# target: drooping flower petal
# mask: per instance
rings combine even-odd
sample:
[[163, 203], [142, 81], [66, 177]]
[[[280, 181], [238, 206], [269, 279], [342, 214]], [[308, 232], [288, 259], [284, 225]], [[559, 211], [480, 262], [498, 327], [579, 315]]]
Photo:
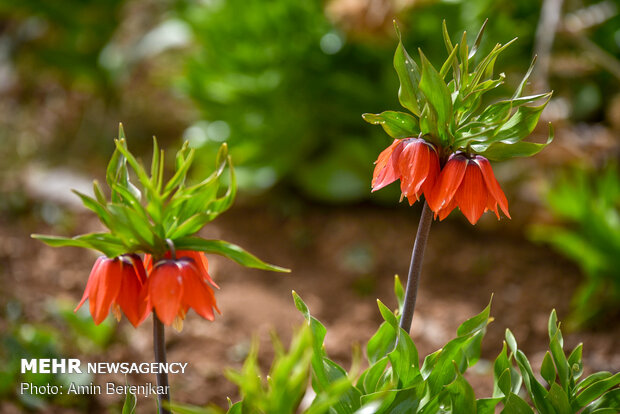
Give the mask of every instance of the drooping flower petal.
[[201, 276], [197, 268], [191, 262], [187, 266], [183, 266], [181, 274], [183, 281], [184, 288], [182, 301], [184, 306], [193, 308], [198, 314], [204, 318], [212, 321], [214, 320], [213, 305], [215, 305], [215, 298], [213, 292], [206, 282]]
[[402, 140], [396, 139], [390, 146], [381, 152], [378, 158], [375, 162], [375, 168], [373, 173], [372, 186], [372, 192], [376, 191], [386, 186], [400, 178], [400, 175], [398, 169], [398, 158], [403, 149]]
[[106, 258], [105, 256], [101, 256], [97, 258], [97, 259], [92, 269], [90, 274], [81, 300], [74, 310], [75, 313], [85, 302], [88, 298], [90, 292], [94, 283], [95, 275], [98, 275], [98, 269]]
[[462, 212], [470, 222], [471, 224], [475, 224], [484, 212], [487, 205], [487, 191], [481, 171], [476, 163], [469, 161], [464, 175], [462, 181], [455, 194], [454, 199]]
[[172, 324], [180, 309], [183, 292], [183, 282], [180, 273], [180, 267], [175, 261], [169, 260], [157, 263], [154, 267], [147, 283], [148, 287], [148, 298], [150, 305], [155, 311], [160, 320], [167, 325]]
[[143, 285], [139, 268], [144, 272], [143, 266], [141, 260], [138, 264], [134, 263], [134, 259], [132, 258], [123, 264], [123, 273], [120, 288], [117, 297], [115, 301], [120, 307], [132, 325], [136, 327], [143, 321], [144, 309], [146, 305], [144, 300], [141, 295]]
[[485, 211], [493, 211], [499, 217], [498, 204], [508, 217], [508, 204], [505, 196], [494, 176], [491, 166], [487, 159], [478, 155], [469, 158], [460, 152], [451, 156], [442, 170], [431, 194], [427, 199], [431, 209], [435, 212], [435, 216], [442, 220], [449, 215], [452, 210], [458, 206], [470, 223], [475, 224]]
[[90, 288], [89, 295], [89, 304], [90, 312], [96, 325], [99, 325], [107, 316], [111, 306], [118, 295], [120, 289], [122, 277], [122, 261], [117, 258], [113, 259], [107, 259], [102, 262], [93, 278], [93, 283]]
[[211, 277], [208, 272], [208, 260], [203, 252], [186, 250], [181, 250], [176, 252], [179, 258], [187, 257], [193, 260], [195, 265], [199, 271], [202, 277], [212, 285], [219, 289], [219, 286], [215, 283]]
[[479, 166], [486, 184], [487, 189], [492, 196], [499, 205], [502, 210], [507, 217], [510, 218], [510, 215], [508, 211], [508, 203], [506, 198], [500, 186], [495, 177], [491, 166], [489, 161], [485, 158], [481, 156], [476, 156], [474, 160]]
[[401, 191], [408, 199], [411, 205], [419, 198], [421, 188], [428, 175], [430, 164], [430, 160], [428, 156], [428, 151], [423, 140], [409, 140], [399, 157], [398, 164], [401, 177]]
[[401, 192], [412, 205], [423, 193], [428, 196], [439, 173], [439, 159], [434, 146], [421, 138], [404, 138], [406, 139], [395, 140], [392, 145], [382, 152], [376, 162], [372, 184], [374, 192], [400, 178]]
[[428, 199], [440, 174], [440, 165], [438, 156], [435, 148], [429, 145], [426, 145], [427, 149], [427, 155], [429, 159], [429, 169], [426, 178], [422, 184], [421, 189], [427, 199]]
[[189, 308], [193, 308], [202, 317], [209, 320], [214, 320], [213, 308], [219, 313], [213, 291], [207, 282], [211, 283], [217, 287], [208, 274], [208, 262], [203, 252], [189, 251], [177, 251], [175, 256], [181, 256], [176, 259], [165, 259], [156, 263], [150, 273], [147, 284], [147, 294], [143, 296], [146, 301], [144, 317], [149, 312], [154, 309], [160, 320], [167, 325], [173, 324], [178, 327], [182, 327], [182, 322]]
[[430, 195], [427, 195], [427, 200], [430, 208], [437, 214], [443, 207], [448, 205], [452, 200], [464, 176], [467, 165], [467, 158], [459, 153], [451, 156], [442, 170], [438, 178]]

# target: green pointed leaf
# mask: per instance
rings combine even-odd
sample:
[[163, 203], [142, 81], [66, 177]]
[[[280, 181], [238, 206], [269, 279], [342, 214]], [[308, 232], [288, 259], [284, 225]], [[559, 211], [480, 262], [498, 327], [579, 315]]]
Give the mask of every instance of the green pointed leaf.
[[553, 407], [557, 413], [572, 413], [571, 405], [570, 405], [568, 396], [561, 386], [556, 383], [552, 383], [546, 398], [550, 403]]
[[476, 405], [476, 414], [495, 414], [497, 405], [502, 402], [502, 398], [482, 398], [477, 400]]
[[385, 132], [390, 136], [396, 139], [399, 139], [419, 136], [420, 130], [417, 119], [407, 113], [392, 111], [386, 111], [380, 114], [374, 114], [366, 113], [362, 116], [365, 121], [374, 125], [381, 125]]
[[410, 111], [415, 115], [420, 116], [420, 109], [417, 89], [420, 81], [420, 72], [418, 67], [414, 60], [409, 55], [404, 47], [398, 28], [395, 23], [395, 28], [399, 38], [399, 43], [394, 56], [393, 64], [398, 76], [400, 83], [400, 87], [398, 93], [399, 101], [402, 106]]
[[53, 247], [76, 247], [93, 249], [101, 252], [111, 258], [116, 257], [122, 254], [127, 253], [127, 249], [123, 243], [116, 237], [108, 233], [91, 233], [71, 238], [36, 234], [31, 235], [32, 238], [39, 240]]
[[476, 413], [476, 401], [473, 389], [460, 373], [458, 369], [455, 366], [456, 376], [454, 381], [446, 386], [445, 389], [449, 392], [453, 413]]
[[379, 308], [379, 310], [384, 320], [396, 329], [397, 329], [399, 325], [398, 322], [397, 318], [391, 310], [385, 306], [378, 298], [377, 300], [377, 304]]
[[582, 414], [617, 414], [620, 410], [620, 388], [616, 388], [605, 393], [600, 398], [596, 400], [585, 408], [582, 412]]
[[487, 326], [490, 321], [490, 312], [492, 297], [489, 303], [483, 311], [471, 318], [464, 322], [458, 327], [457, 332], [458, 336], [470, 335], [482, 330]]
[[[530, 406], [522, 399], [518, 395], [514, 394], [510, 394], [504, 404], [504, 408], [501, 412], [501, 414], [534, 414], [534, 412]], [[541, 412], [541, 414], [547, 414], [542, 412]]]
[[485, 148], [486, 144], [481, 146], [477, 145], [471, 145], [472, 152], [482, 155], [492, 161], [501, 161], [517, 157], [529, 157], [538, 153], [553, 141], [554, 137], [553, 125], [549, 124], [549, 137], [545, 143], [535, 143], [522, 141], [512, 144], [508, 144], [501, 142], [496, 142]]
[[498, 393], [498, 396], [502, 395], [507, 396], [511, 393], [512, 389], [511, 371], [510, 368], [506, 368], [499, 377], [496, 384], [497, 388], [502, 394]]
[[400, 328], [399, 329], [399, 334], [395, 349], [388, 355], [394, 374], [398, 380], [400, 387], [408, 387], [414, 385], [417, 379], [420, 375], [419, 367], [418, 352], [411, 338], [407, 332]]
[[519, 85], [515, 91], [511, 99], [514, 100], [520, 97], [524, 90], [528, 80], [533, 70], [535, 63], [537, 59], [537, 56], [535, 56], [532, 61], [527, 71]]
[[493, 141], [500, 141], [506, 143], [515, 143], [521, 141], [532, 133], [537, 124], [541, 114], [549, 101], [551, 96], [549, 93], [543, 104], [538, 106], [522, 106], [518, 108], [516, 113], [499, 129], [493, 138]]
[[541, 365], [541, 375], [545, 381], [549, 384], [555, 383], [556, 373], [551, 354], [547, 351]]
[[222, 255], [246, 267], [279, 272], [290, 272], [290, 269], [284, 268], [266, 263], [246, 251], [240, 247], [234, 244], [219, 240], [207, 240], [196, 237], [184, 237], [173, 241], [178, 250], [193, 250]]
[[398, 275], [395, 275], [394, 280], [394, 292], [398, 302], [399, 314], [403, 315], [402, 314], [405, 298], [405, 291], [403, 286]]
[[363, 385], [365, 394], [370, 394], [379, 391], [383, 390], [386, 383], [384, 382], [385, 378], [384, 374], [387, 367], [389, 361], [387, 357], [383, 357], [365, 371], [366, 374], [363, 381]]
[[582, 376], [583, 372], [582, 354], [583, 344], [580, 343], [571, 353], [568, 359], [568, 362], [570, 367], [571, 375], [574, 381], [575, 381]]
[[136, 396], [133, 392], [128, 392], [126, 395], [122, 409], [122, 414], [134, 414], [135, 412], [137, 403]]
[[104, 225], [109, 228], [111, 222], [111, 218], [110, 214], [105, 205], [103, 205], [96, 200], [91, 197], [80, 192], [76, 190], [71, 191], [78, 196], [81, 200], [84, 206], [95, 213]]
[[377, 331], [370, 339], [367, 344], [367, 358], [370, 364], [375, 364], [377, 361], [386, 356], [393, 350], [396, 342], [397, 330], [393, 326], [386, 322], [383, 322], [380, 326]]
[[577, 384], [576, 389], [575, 387], [575, 392], [579, 392], [596, 382], [612, 377], [611, 373], [606, 371], [597, 372], [592, 374]]
[[419, 87], [426, 98], [431, 110], [437, 116], [437, 129], [440, 137], [446, 144], [450, 142], [451, 136], [449, 129], [453, 114], [452, 109], [452, 104], [451, 95], [444, 81], [436, 70], [420, 50], [420, 54], [422, 65], [422, 72]]
[[477, 51], [482, 40], [483, 35], [488, 21], [488, 17], [483, 23], [478, 33], [473, 46], [468, 56], [468, 60], [474, 57]]
[[439, 72], [439, 75], [443, 80], [451, 67], [453, 67], [457, 59], [458, 45], [459, 44], [455, 45], [449, 56], [444, 63], [441, 68]]
[[442, 24], [442, 33], [447, 52], [450, 53], [453, 49], [454, 48], [451, 41], [449, 33], [447, 29], [446, 21], [447, 20], [443, 19]]
[[610, 377], [597, 381], [592, 384], [579, 393], [573, 402], [573, 408], [577, 408], [579, 409], [584, 407], [593, 401], [598, 398], [607, 391], [612, 388], [617, 386], [620, 382], [620, 372]]
[[170, 195], [174, 190], [175, 188], [184, 183], [187, 173], [193, 161], [195, 153], [195, 149], [191, 149], [188, 154], [187, 157], [177, 162], [177, 170], [173, 176], [164, 187], [163, 196], [164, 199]]

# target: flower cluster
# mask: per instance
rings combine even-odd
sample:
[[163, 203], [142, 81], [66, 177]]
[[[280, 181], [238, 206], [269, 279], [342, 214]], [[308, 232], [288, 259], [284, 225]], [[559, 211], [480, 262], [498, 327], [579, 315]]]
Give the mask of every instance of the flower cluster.
[[[153, 157], [149, 170], [129, 151], [122, 126], [119, 126], [119, 139], [115, 140], [116, 149], [111, 158], [106, 171], [106, 182], [109, 188], [108, 198], [98, 182], [93, 182], [93, 196], [74, 191], [86, 207], [95, 213], [107, 231], [68, 237], [34, 234], [33, 237], [55, 247], [69, 246], [93, 249], [103, 253], [93, 267], [82, 298], [76, 310], [89, 300], [90, 312], [96, 324], [100, 324], [112, 310], [119, 320], [122, 311], [134, 326], [138, 326], [152, 312], [166, 325], [174, 324], [178, 328], [191, 307], [204, 319], [214, 320], [214, 309], [219, 313], [212, 287], [218, 288], [209, 275], [205, 253], [222, 255], [246, 267], [282, 272], [290, 270], [266, 263], [238, 246], [222, 240], [204, 240], [195, 234], [231, 206], [236, 194], [236, 181], [226, 144], [222, 145], [216, 157], [215, 169], [211, 175], [196, 183], [190, 183], [187, 176], [193, 161], [195, 152], [186, 141], [176, 155], [174, 173], [168, 181], [164, 180], [164, 152], [153, 140]], [[226, 191], [222, 191], [221, 177], [227, 169], [229, 176]], [[143, 260], [136, 252], [146, 253]], [[138, 178], [136, 184], [131, 181], [132, 177]]]
[[[379, 114], [364, 114], [363, 118], [369, 123], [381, 126], [395, 141], [381, 153], [375, 163], [372, 185], [373, 192], [399, 179], [402, 194], [412, 204], [423, 195], [436, 217], [443, 221], [457, 206], [471, 223], [475, 224], [485, 211], [493, 211], [499, 219], [499, 209], [510, 219], [507, 200], [495, 177], [489, 161], [499, 161], [516, 157], [527, 157], [537, 154], [553, 140], [553, 130], [549, 124], [549, 137], [545, 143], [528, 142], [523, 140], [532, 133], [551, 95], [547, 93], [523, 96], [524, 89], [533, 69], [534, 61], [511, 97], [486, 106], [481, 105], [483, 95], [504, 83], [504, 73], [494, 79], [493, 71], [498, 56], [512, 41], [504, 45], [497, 44], [488, 55], [475, 61], [486, 23], [482, 27], [470, 51], [465, 32], [460, 44], [453, 45], [444, 22], [443, 34], [448, 56], [438, 72], [420, 50], [420, 65], [408, 54], [400, 39], [394, 58], [394, 66], [400, 81], [399, 102], [410, 112], [386, 111]], [[539, 106], [525, 106], [540, 101]], [[452, 77], [447, 76], [452, 69]]]
[[147, 253], [143, 262], [137, 254], [123, 255], [115, 258], [99, 257], [92, 268], [82, 299], [75, 310], [77, 311], [88, 298], [91, 314], [96, 325], [100, 324], [112, 310], [119, 321], [123, 312], [135, 328], [143, 322], [151, 311], [155, 311], [159, 319], [166, 325], [173, 324], [180, 329], [182, 322], [190, 308], [205, 319], [214, 320], [214, 308], [219, 314], [213, 290], [210, 285], [218, 287], [208, 273], [208, 262], [204, 253], [195, 251], [178, 251], [176, 255], [168, 252], [165, 257], [153, 264], [153, 257]]
[[437, 150], [434, 145], [420, 138], [395, 139], [396, 140], [380, 154], [376, 162], [372, 183], [373, 192], [399, 179], [401, 184], [401, 191], [411, 205], [424, 194], [430, 208], [441, 221], [446, 217], [458, 206], [469, 221], [474, 225], [485, 211], [492, 211], [499, 217], [498, 205], [506, 216], [510, 218], [507, 200], [495, 177], [489, 161], [480, 155], [469, 155], [459, 152], [450, 156], [441, 170]]

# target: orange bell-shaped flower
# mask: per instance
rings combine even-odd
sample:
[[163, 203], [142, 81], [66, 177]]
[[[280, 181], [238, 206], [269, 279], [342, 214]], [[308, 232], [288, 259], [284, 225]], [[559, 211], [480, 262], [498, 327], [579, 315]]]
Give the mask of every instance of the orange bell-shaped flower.
[[202, 317], [209, 320], [214, 320], [213, 307], [219, 313], [213, 291], [206, 281], [211, 279], [206, 272], [207, 263], [197, 262], [192, 258], [187, 256], [176, 260], [169, 259], [160, 261], [155, 264], [149, 274], [145, 289], [147, 304], [146, 313], [154, 309], [159, 319], [166, 325], [171, 325], [175, 320], [182, 321], [190, 307], [192, 308]]
[[112, 306], [118, 320], [121, 309], [135, 328], [142, 322], [145, 307], [145, 303], [141, 299], [141, 292], [146, 276], [142, 260], [136, 255], [124, 255], [112, 259], [102, 256], [97, 259], [89, 277], [83, 296], [75, 311], [79, 309], [88, 298], [91, 315], [96, 325], [100, 324], [107, 316]]
[[375, 164], [372, 183], [373, 192], [384, 187], [398, 179], [401, 181], [401, 193], [408, 198], [409, 203], [413, 204], [424, 193], [428, 199], [428, 194], [432, 190], [440, 170], [438, 154], [434, 146], [421, 138], [405, 138], [396, 140], [380, 154]]
[[490, 164], [486, 158], [478, 155], [469, 158], [460, 152], [451, 156], [442, 170], [432, 191], [427, 197], [429, 206], [441, 220], [448, 216], [453, 209], [458, 206], [461, 211], [472, 224], [476, 223], [484, 212], [488, 210], [493, 211], [500, 219], [498, 205], [507, 217], [510, 218], [507, 200], [495, 177]]

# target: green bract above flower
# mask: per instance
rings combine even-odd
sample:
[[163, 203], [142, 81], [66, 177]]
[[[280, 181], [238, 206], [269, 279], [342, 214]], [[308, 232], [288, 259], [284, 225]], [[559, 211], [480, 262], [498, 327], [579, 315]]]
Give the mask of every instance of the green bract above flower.
[[[153, 157], [149, 173], [128, 149], [121, 124], [115, 151], [107, 167], [106, 180], [111, 193], [108, 200], [97, 180], [93, 182], [94, 197], [74, 191], [81, 199], [84, 205], [96, 214], [108, 232], [86, 234], [70, 238], [41, 235], [32, 235], [52, 246], [71, 246], [89, 248], [100, 251], [110, 258], [132, 253], [147, 253], [160, 258], [170, 249], [170, 241], [176, 248], [223, 255], [245, 266], [276, 271], [288, 271], [282, 268], [265, 263], [238, 246], [219, 240], [205, 240], [194, 236], [201, 228], [231, 206], [236, 194], [236, 181], [226, 144], [222, 145], [217, 156], [215, 170], [211, 175], [199, 183], [191, 185], [186, 183], [186, 177], [194, 158], [194, 149], [189, 149], [187, 141], [176, 154], [174, 175], [168, 180], [164, 181], [164, 151], [160, 150], [154, 138]], [[229, 185], [221, 195], [221, 179], [227, 165], [229, 174]], [[131, 180], [134, 176], [137, 180], [134, 185]]]
[[[504, 83], [505, 74], [501, 73], [494, 78], [494, 68], [498, 55], [516, 39], [502, 45], [497, 43], [489, 54], [480, 59], [475, 59], [486, 23], [482, 26], [471, 49], [467, 45], [466, 33], [464, 32], [460, 44], [452, 45], [444, 20], [442, 33], [449, 56], [438, 71], [420, 50], [420, 66], [405, 50], [398, 27], [395, 25], [399, 40], [394, 59], [394, 66], [400, 81], [399, 101], [410, 113], [387, 111], [380, 114], [364, 114], [364, 119], [369, 123], [382, 126], [388, 135], [397, 139], [419, 136], [436, 145], [443, 160], [457, 151], [480, 155], [490, 160], [501, 160], [517, 157], [526, 157], [536, 154], [553, 140], [553, 130], [549, 124], [549, 137], [545, 143], [536, 143], [523, 141], [534, 129], [553, 92], [525, 96], [521, 96], [534, 66], [535, 58], [511, 98], [499, 101], [481, 109], [481, 101], [484, 94]], [[540, 104], [532, 106], [536, 101]]]

